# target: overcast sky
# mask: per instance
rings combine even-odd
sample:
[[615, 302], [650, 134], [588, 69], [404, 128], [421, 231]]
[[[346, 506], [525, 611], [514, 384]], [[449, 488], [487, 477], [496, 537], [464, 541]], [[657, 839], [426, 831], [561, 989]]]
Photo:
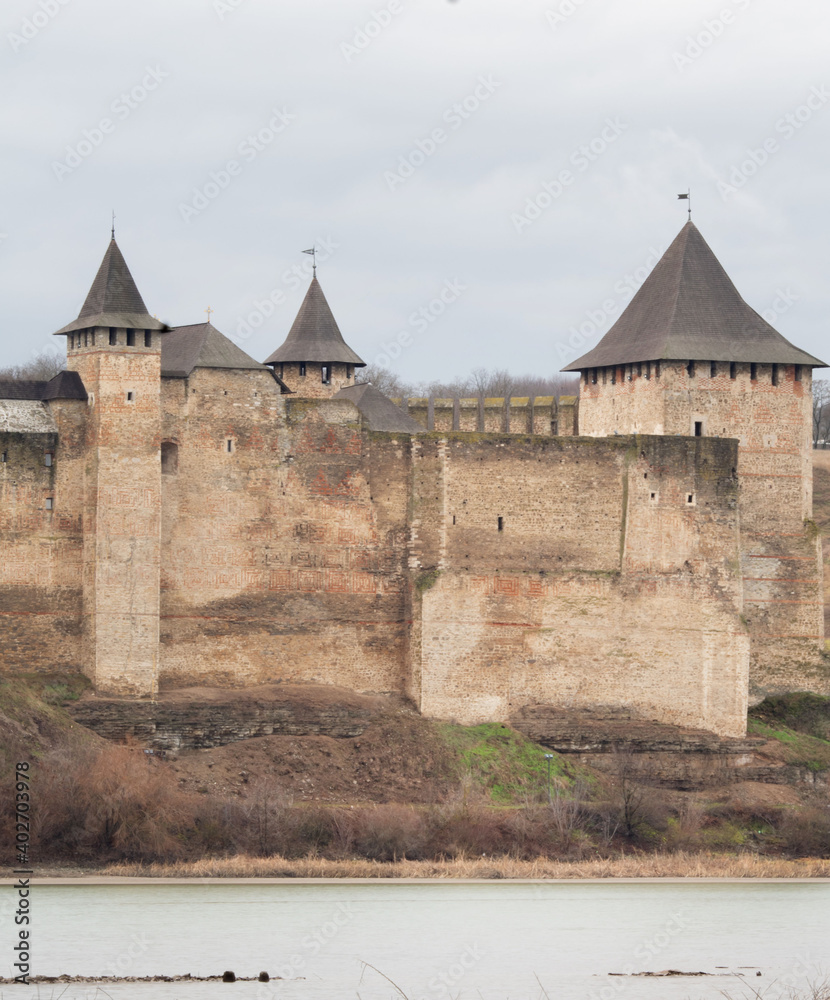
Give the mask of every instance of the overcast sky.
[[594, 345], [686, 220], [686, 203], [676, 197], [691, 187], [693, 218], [747, 301], [796, 344], [829, 361], [830, 269], [830, 12], [822, 0], [455, 0], [7, 0], [2, 4], [0, 278], [3, 302], [0, 363], [21, 362], [57, 342], [49, 334], [76, 317], [108, 243], [112, 208], [118, 241], [150, 312], [172, 325], [202, 322], [209, 306], [214, 324], [260, 361], [284, 340], [307, 286], [309, 258], [300, 252], [317, 243], [321, 283], [347, 341], [367, 362], [381, 361], [411, 381], [463, 375], [476, 366], [549, 374]]

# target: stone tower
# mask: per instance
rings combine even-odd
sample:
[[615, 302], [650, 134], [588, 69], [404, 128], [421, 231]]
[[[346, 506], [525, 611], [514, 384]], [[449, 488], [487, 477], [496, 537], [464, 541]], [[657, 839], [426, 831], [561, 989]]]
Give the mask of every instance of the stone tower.
[[98, 692], [138, 697], [153, 696], [157, 688], [159, 642], [160, 510], [161, 488], [160, 447], [160, 366], [162, 333], [168, 328], [149, 314], [113, 236], [78, 318], [56, 333], [67, 337], [67, 367], [80, 375], [88, 394], [83, 500], [84, 561], [83, 572], [83, 613], [87, 668]]
[[[738, 438], [744, 612], [752, 640], [751, 694], [784, 689], [796, 670], [816, 661], [823, 646], [822, 565], [812, 518], [812, 369], [825, 363], [792, 345], [744, 301], [694, 224], [688, 221], [621, 316], [596, 347], [564, 370], [580, 372], [579, 434], [597, 437], [631, 433]], [[651, 493], [657, 516], [662, 498]]]
[[341, 389], [354, 385], [355, 369], [366, 364], [345, 342], [315, 274], [312, 280], [301, 307], [284, 343], [265, 360], [264, 364], [271, 366], [290, 391], [302, 397], [319, 398], [331, 398]]

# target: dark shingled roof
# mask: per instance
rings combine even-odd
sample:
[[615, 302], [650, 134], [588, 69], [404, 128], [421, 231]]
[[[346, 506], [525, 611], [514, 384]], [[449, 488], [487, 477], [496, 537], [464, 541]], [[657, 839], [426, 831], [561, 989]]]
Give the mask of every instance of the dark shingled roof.
[[56, 399], [72, 399], [87, 400], [87, 394], [80, 376], [77, 372], [62, 371], [50, 380], [34, 380], [0, 379], [0, 399], [36, 400], [40, 401]]
[[108, 327], [157, 330], [166, 330], [167, 326], [151, 316], [148, 312], [114, 237], [110, 242], [97, 274], [77, 319], [59, 330], [56, 336], [94, 327]]
[[617, 321], [594, 349], [562, 370], [570, 371], [656, 360], [693, 360], [793, 364], [824, 368], [825, 363], [792, 345], [744, 301], [695, 225], [688, 221]]
[[332, 398], [337, 399], [347, 399], [353, 402], [361, 413], [369, 430], [396, 432], [411, 434], [424, 432], [424, 428], [405, 413], [370, 383], [364, 383], [342, 388]]
[[188, 377], [195, 368], [249, 369], [269, 370], [248, 355], [208, 322], [172, 328], [162, 339], [161, 374], [168, 377]]
[[316, 277], [314, 277], [294, 322], [284, 343], [266, 359], [265, 364], [310, 362], [327, 363], [344, 363], [362, 367], [365, 363], [345, 342]]

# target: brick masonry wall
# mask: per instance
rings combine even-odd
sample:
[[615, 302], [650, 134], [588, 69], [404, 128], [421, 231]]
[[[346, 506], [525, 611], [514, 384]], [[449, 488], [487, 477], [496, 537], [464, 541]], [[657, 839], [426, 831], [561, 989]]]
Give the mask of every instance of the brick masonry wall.
[[414, 609], [420, 630], [419, 661], [410, 665], [420, 682], [419, 703], [426, 714], [472, 722], [503, 718], [523, 704], [551, 702], [569, 705], [635, 706], [649, 717], [737, 736], [744, 734], [749, 643], [741, 622], [735, 442], [680, 442], [664, 438], [586, 440], [490, 437], [474, 441], [458, 436], [429, 435], [414, 442], [413, 509], [424, 516], [413, 524], [411, 563], [422, 588]]
[[162, 684], [168, 687], [195, 684], [244, 685], [290, 680], [336, 683], [361, 691], [400, 691], [403, 683], [405, 533], [407, 456], [403, 443], [372, 442], [371, 435], [360, 434], [358, 409], [345, 400], [317, 401], [281, 396], [268, 373], [197, 370], [189, 380], [165, 380], [164, 437], [178, 445], [177, 473], [164, 475], [162, 647]]
[[79, 412], [86, 406], [78, 401], [64, 404], [60, 420], [47, 404], [33, 401], [0, 400], [0, 473], [0, 624], [3, 634], [0, 649], [0, 670], [47, 671], [58, 669], [80, 669], [86, 660], [82, 636], [82, 518], [74, 469], [82, 466], [84, 434]]

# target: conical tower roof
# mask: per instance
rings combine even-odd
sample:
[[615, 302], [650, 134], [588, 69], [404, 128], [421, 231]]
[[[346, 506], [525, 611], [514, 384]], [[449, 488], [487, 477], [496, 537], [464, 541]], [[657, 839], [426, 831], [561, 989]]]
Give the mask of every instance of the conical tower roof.
[[322, 363], [341, 363], [352, 364], [358, 367], [365, 366], [365, 362], [346, 344], [336, 322], [316, 276], [312, 280], [301, 307], [284, 343], [265, 360], [264, 364], [313, 362]]
[[110, 242], [91, 288], [76, 320], [57, 331], [57, 335], [94, 327], [109, 327], [160, 330], [166, 330], [167, 326], [149, 314], [121, 252], [113, 236]]
[[793, 364], [824, 368], [823, 362], [791, 344], [745, 302], [695, 225], [688, 221], [617, 321], [594, 349], [562, 370], [571, 371], [657, 360], [691, 360]]

